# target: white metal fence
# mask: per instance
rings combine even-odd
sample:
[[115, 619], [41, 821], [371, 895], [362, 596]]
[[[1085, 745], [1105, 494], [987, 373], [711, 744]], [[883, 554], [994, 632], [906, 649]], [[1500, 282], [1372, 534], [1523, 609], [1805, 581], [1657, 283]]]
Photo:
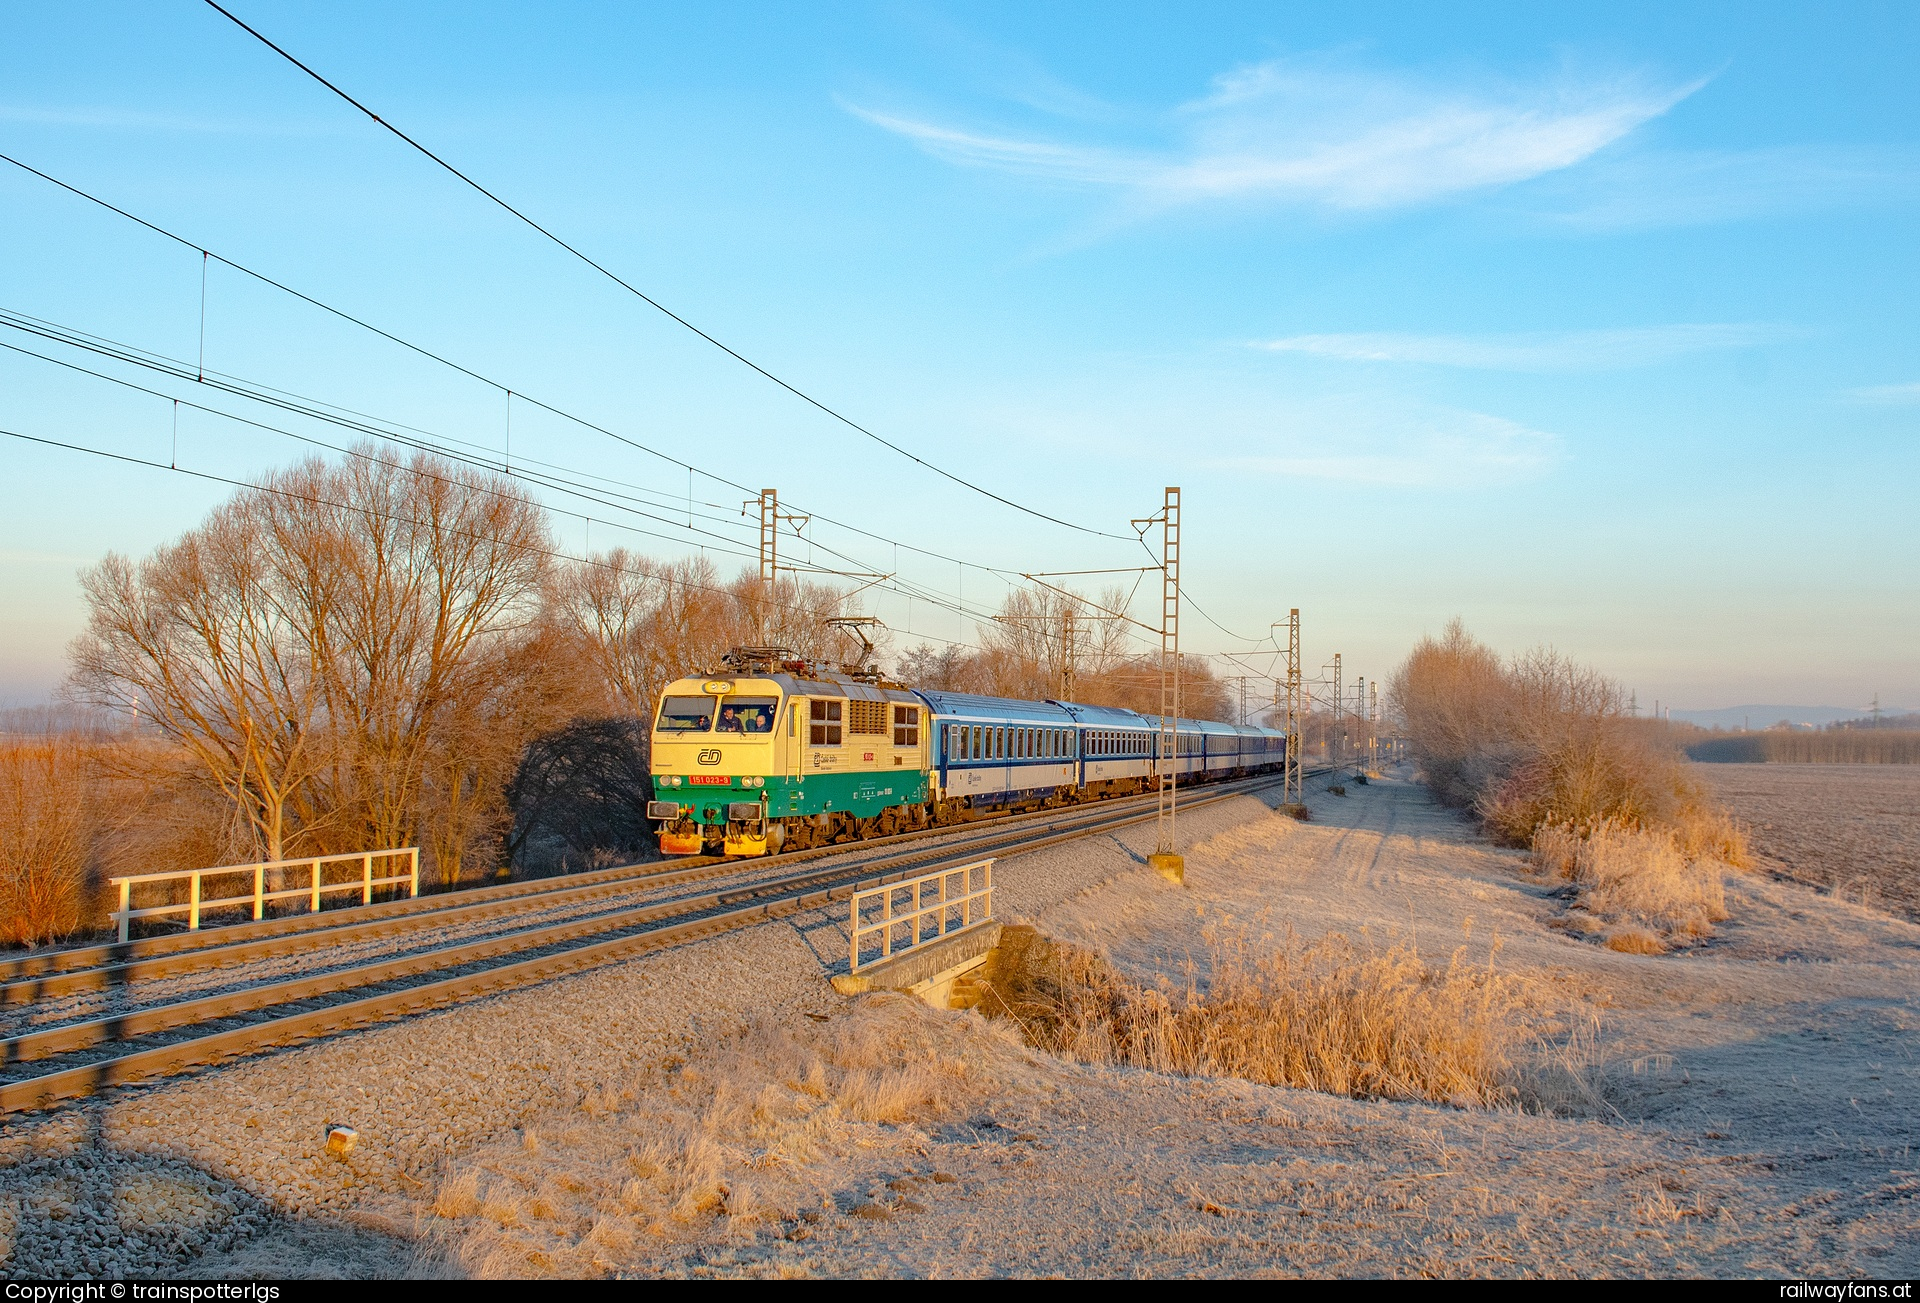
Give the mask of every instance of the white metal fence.
[[[362, 904], [371, 904], [374, 888], [406, 883], [410, 897], [418, 894], [419, 848], [407, 847], [182, 871], [113, 877], [108, 880], [118, 888], [119, 908], [108, 916], [118, 923], [119, 941], [128, 941], [131, 922], [136, 919], [185, 914], [189, 930], [198, 930], [203, 912], [251, 904], [252, 919], [263, 919], [267, 903], [282, 900], [306, 900], [310, 912], [319, 913], [324, 895], [346, 891], [359, 891]], [[136, 908], [132, 906], [132, 890], [137, 884], [187, 881], [188, 901]], [[203, 896], [203, 879], [251, 875], [252, 891], [248, 894], [209, 899]], [[267, 890], [269, 874], [277, 872], [283, 883], [291, 876], [286, 871], [304, 868], [310, 873], [310, 880], [298, 886]], [[325, 866], [358, 862], [362, 872], [356, 877], [334, 882], [323, 881]], [[375, 878], [373, 861], [405, 856], [406, 868], [402, 873]]]
[[851, 903], [851, 972], [857, 973], [862, 966], [863, 940], [868, 951], [877, 949], [878, 954], [864, 961], [870, 964], [992, 917], [992, 858], [968, 865], [947, 869], [854, 893]]

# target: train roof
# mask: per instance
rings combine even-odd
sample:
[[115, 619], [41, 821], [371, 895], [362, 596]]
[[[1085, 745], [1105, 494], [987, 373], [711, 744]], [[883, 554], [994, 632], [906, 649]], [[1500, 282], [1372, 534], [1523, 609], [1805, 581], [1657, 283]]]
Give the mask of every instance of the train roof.
[[[1178, 722], [1178, 727], [1182, 731], [1216, 735], [1279, 737], [1286, 736], [1282, 731], [1251, 725], [1237, 725], [1216, 721], [1203, 720], [1181, 717]], [[1162, 716], [1144, 716], [1151, 728], [1160, 729]]]
[[1040, 702], [934, 690], [917, 690], [917, 695], [939, 716], [1001, 720], [1008, 719], [1053, 724], [1073, 723], [1072, 716], [1057, 703], [1049, 701]]
[[1147, 717], [1135, 711], [1124, 708], [1055, 702], [1082, 724], [1091, 727], [1123, 729], [1148, 729], [1153, 727]]
[[723, 672], [718, 674], [684, 676], [676, 682], [725, 682], [731, 684], [742, 681], [775, 683], [787, 696], [828, 697], [843, 697], [855, 700], [912, 702], [916, 699], [914, 694], [902, 689], [879, 686], [837, 673], [822, 674], [815, 678], [802, 678], [785, 671], [770, 672]]

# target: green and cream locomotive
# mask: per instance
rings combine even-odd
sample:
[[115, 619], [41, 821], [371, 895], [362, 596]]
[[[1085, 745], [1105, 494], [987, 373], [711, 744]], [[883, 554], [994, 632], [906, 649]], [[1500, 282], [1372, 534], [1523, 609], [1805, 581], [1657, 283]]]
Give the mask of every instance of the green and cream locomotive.
[[681, 679], [666, 687], [651, 737], [653, 787], [649, 817], [661, 823], [662, 854], [760, 855], [925, 826], [928, 799], [926, 706], [910, 692], [791, 661]]

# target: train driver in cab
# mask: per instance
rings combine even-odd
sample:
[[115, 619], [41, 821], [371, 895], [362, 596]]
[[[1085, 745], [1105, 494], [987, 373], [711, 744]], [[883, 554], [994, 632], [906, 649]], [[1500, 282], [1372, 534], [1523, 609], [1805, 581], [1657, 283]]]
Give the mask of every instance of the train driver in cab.
[[717, 731], [750, 734], [763, 734], [771, 731], [772, 715], [768, 707], [755, 703], [742, 703], [738, 705], [730, 703], [722, 707]]

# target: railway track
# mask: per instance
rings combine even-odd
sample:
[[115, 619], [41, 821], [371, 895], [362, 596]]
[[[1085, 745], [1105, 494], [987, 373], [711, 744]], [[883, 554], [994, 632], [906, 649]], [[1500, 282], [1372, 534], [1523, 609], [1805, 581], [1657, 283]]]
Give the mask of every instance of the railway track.
[[[1146, 796], [992, 821], [976, 829], [947, 827], [748, 862], [702, 858], [666, 868], [635, 866], [310, 915], [35, 956], [0, 967], [0, 1005], [27, 1005], [88, 992], [126, 993], [137, 984], [350, 945], [425, 934], [558, 909], [585, 909], [581, 916], [320, 971], [29, 1029], [0, 1042], [0, 1094], [0, 1113], [37, 1107], [249, 1052], [518, 987], [844, 899], [854, 891], [988, 856], [1036, 849], [1154, 819], [1157, 801]], [[1190, 809], [1274, 785], [1280, 776], [1267, 775], [1194, 791], [1181, 805]], [[636, 903], [631, 898], [825, 859], [835, 863]]]

